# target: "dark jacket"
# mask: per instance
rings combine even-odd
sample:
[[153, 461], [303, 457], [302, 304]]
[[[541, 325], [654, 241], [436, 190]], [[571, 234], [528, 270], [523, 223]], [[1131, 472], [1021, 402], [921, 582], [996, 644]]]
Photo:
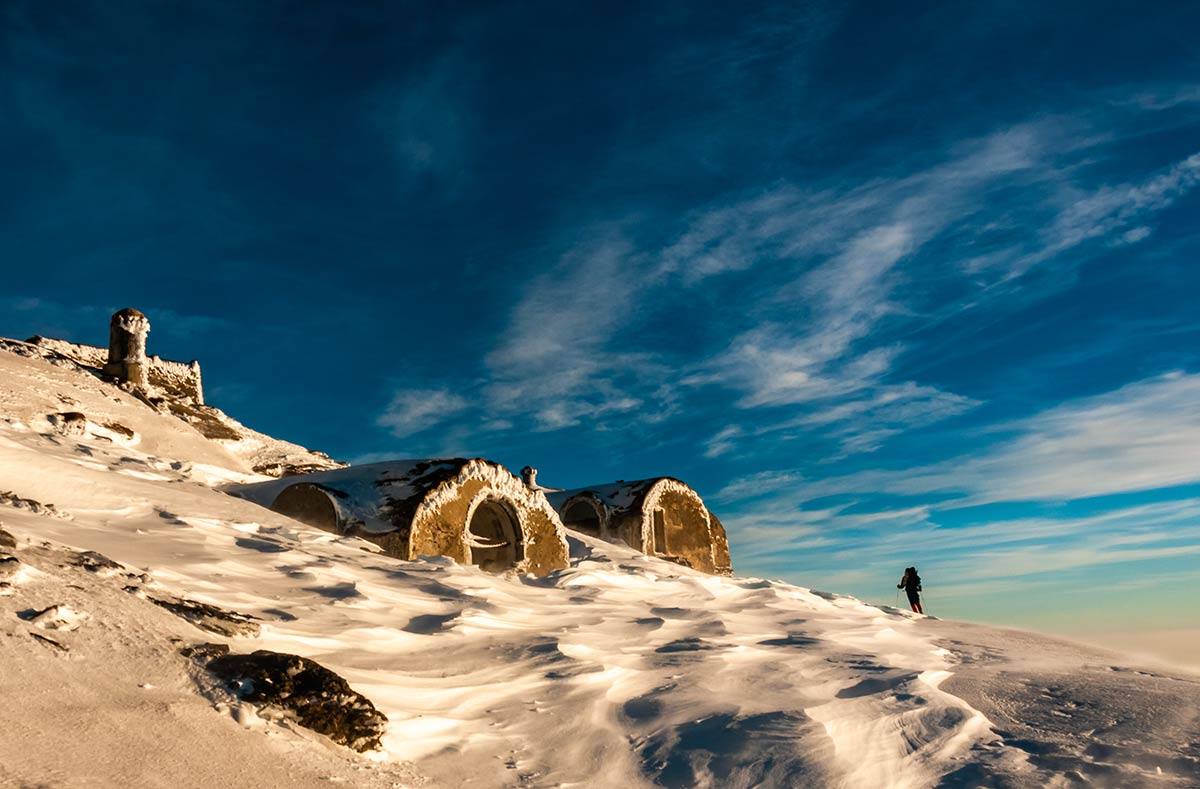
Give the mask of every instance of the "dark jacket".
[[914, 572], [909, 573], [907, 571], [896, 588], [905, 589], [909, 597], [915, 597], [921, 590], [921, 583], [920, 576]]

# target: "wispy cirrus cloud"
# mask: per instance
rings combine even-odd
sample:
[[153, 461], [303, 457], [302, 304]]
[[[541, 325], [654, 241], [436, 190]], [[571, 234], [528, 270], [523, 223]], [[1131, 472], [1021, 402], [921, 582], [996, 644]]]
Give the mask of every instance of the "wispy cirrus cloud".
[[602, 228], [596, 237], [569, 251], [552, 270], [533, 280], [525, 289], [500, 342], [485, 359], [491, 377], [483, 392], [488, 408], [497, 415], [531, 417], [537, 429], [550, 430], [576, 425], [582, 420], [627, 415], [648, 407], [646, 418], [661, 417], [670, 406], [670, 393], [656, 384], [666, 373], [656, 355], [632, 346], [625, 350], [614, 347], [614, 337], [627, 325], [643, 294], [638, 287], [640, 269], [636, 251], [617, 228]]
[[469, 407], [469, 399], [447, 389], [406, 389], [395, 393], [386, 409], [377, 419], [377, 424], [387, 429], [394, 437], [406, 437], [429, 429], [454, 417]]
[[795, 487], [802, 479], [801, 475], [795, 472], [781, 472], [769, 471], [761, 472], [738, 478], [728, 483], [712, 496], [714, 501], [729, 502], [757, 498], [786, 488]]
[[[1057, 160], [1099, 143], [1055, 121], [1015, 126], [953, 147], [950, 156], [911, 173], [850, 186], [812, 190], [785, 183], [739, 200], [719, 202], [692, 214], [674, 239], [661, 246], [638, 243], [639, 218], [588, 233], [554, 267], [526, 286], [505, 333], [486, 360], [493, 378], [484, 400], [505, 418], [529, 416], [539, 430], [554, 430], [605, 416], [631, 421], [661, 417], [698, 398], [710, 402], [714, 389], [730, 392], [734, 409], [769, 413], [751, 426], [728, 426], [703, 444], [705, 457], [729, 456], [748, 436], [817, 432], [835, 441], [842, 455], [873, 451], [903, 431], [962, 414], [980, 405], [978, 399], [896, 374], [900, 360], [912, 350], [902, 335], [913, 326], [980, 305], [1012, 289], [992, 290], [1040, 263], [1090, 243], [1136, 243], [1153, 232], [1147, 221], [1196, 186], [1200, 158], [1193, 156], [1143, 180], [1116, 186], [1076, 186], [1076, 164]], [[639, 340], [636, 330], [650, 307], [685, 302], [689, 292], [729, 276], [757, 286], [731, 289], [724, 310], [703, 314], [729, 328], [727, 345], [695, 348], [685, 361]], [[917, 284], [930, 279], [958, 294], [950, 301], [934, 299]], [[960, 253], [946, 259], [947, 238]], [[1026, 225], [1034, 230], [1014, 236], [1011, 228]]]
[[684, 282], [759, 265], [772, 267], [783, 281], [766, 300], [770, 307], [799, 305], [803, 321], [775, 319], [736, 334], [727, 349], [706, 361], [687, 383], [721, 385], [740, 393], [734, 405], [743, 409], [791, 406], [826, 407], [825, 416], [811, 413], [784, 422], [780, 427], [832, 427], [845, 452], [868, 451], [907, 427], [959, 413], [976, 405], [975, 400], [910, 381], [890, 382], [895, 359], [905, 348], [890, 338], [874, 336], [883, 320], [912, 310], [894, 296], [907, 275], [897, 267], [956, 222], [975, 211], [973, 202], [995, 182], [1033, 167], [1043, 143], [1032, 127], [1002, 132], [964, 146], [961, 155], [911, 176], [868, 184], [841, 194], [801, 197], [790, 186], [773, 195], [754, 197], [738, 207], [723, 207], [696, 219], [691, 229], [665, 253], [663, 270], [685, 272]]
[[[1200, 483], [1200, 408], [1200, 373], [1174, 372], [1146, 379], [1103, 394], [1072, 400], [1027, 418], [991, 426], [988, 432], [999, 437], [991, 445], [968, 455], [901, 470], [876, 469], [807, 481], [787, 488], [764, 508], [767, 513], [795, 510], [806, 502], [836, 495], [853, 496], [884, 494], [907, 496], [938, 496], [941, 508], [1013, 501], [1062, 501]], [[756, 478], [752, 476], [726, 486], [734, 490]], [[791, 472], [762, 472], [769, 475], [783, 475]]]
[[892, 489], [910, 492], [963, 491], [977, 501], [1014, 500], [1059, 500], [1166, 487], [1200, 481], [1200, 407], [1200, 373], [1173, 372], [1127, 385], [1109, 393], [1071, 401], [1010, 425], [1019, 435], [978, 457], [960, 459], [902, 475]]

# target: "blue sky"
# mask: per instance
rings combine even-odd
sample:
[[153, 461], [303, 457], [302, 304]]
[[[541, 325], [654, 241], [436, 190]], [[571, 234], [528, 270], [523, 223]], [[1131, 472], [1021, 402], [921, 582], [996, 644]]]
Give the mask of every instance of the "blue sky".
[[737, 569], [890, 602], [902, 567], [920, 565], [934, 613], [1072, 633], [1200, 629], [1200, 53], [1194, 42], [1200, 11], [1185, 4], [736, 4], [451, 4], [16, 2], [0, 8], [0, 267], [0, 333], [103, 342], [108, 312], [132, 304], [151, 315], [153, 353], [202, 361], [210, 400], [251, 425], [351, 460], [467, 453], [540, 468], [545, 482], [564, 486], [666, 473], [692, 482], [728, 524]]

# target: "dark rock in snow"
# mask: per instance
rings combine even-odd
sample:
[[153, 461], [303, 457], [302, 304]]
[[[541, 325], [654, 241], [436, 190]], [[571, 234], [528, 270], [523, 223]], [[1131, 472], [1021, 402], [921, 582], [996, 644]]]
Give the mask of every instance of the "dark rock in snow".
[[113, 432], [127, 439], [133, 439], [136, 434], [133, 430], [119, 423], [110, 421], [104, 423], [104, 427]]
[[69, 515], [60, 511], [52, 504], [44, 504], [38, 501], [21, 497], [11, 491], [0, 491], [0, 503], [36, 514], [66, 519], [70, 519]]
[[368, 699], [353, 690], [343, 678], [311, 660], [295, 655], [260, 650], [249, 654], [226, 655], [214, 658], [207, 665], [208, 670], [227, 683], [242, 699], [264, 707], [275, 707], [291, 713], [299, 724], [327, 736], [334, 741], [360, 752], [379, 748], [387, 720]]
[[0, 579], [6, 579], [12, 577], [18, 570], [20, 566], [20, 562], [15, 556], [0, 556]]
[[228, 655], [230, 650], [228, 645], [217, 643], [198, 643], [181, 649], [180, 654], [185, 657], [193, 658], [205, 664], [213, 658]]
[[71, 564], [93, 573], [108, 575], [125, 570], [124, 566], [113, 560], [95, 551], [84, 551], [74, 555], [71, 559]]
[[16, 549], [17, 544], [16, 538], [13, 535], [2, 528], [0, 528], [0, 548]]
[[64, 412], [48, 415], [48, 421], [64, 436], [81, 436], [85, 434], [88, 420], [85, 414], [78, 412]]
[[230, 637], [243, 636], [257, 636], [260, 631], [260, 627], [255, 617], [226, 610], [207, 604], [181, 598], [169, 599], [156, 598], [147, 596], [148, 600], [188, 621], [200, 629]]

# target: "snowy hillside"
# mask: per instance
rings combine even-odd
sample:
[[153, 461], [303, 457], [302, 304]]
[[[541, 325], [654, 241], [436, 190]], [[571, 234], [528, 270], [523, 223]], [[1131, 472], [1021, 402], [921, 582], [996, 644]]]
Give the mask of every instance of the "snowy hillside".
[[[404, 786], [885, 786], [1200, 785], [1200, 681], [1120, 668], [1116, 658], [1036, 636], [936, 621], [778, 582], [706, 575], [582, 536], [572, 536], [571, 568], [540, 579], [486, 573], [439, 558], [405, 562], [382, 556], [374, 544], [321, 532], [219, 491], [219, 484], [252, 479], [245, 460], [181, 421], [78, 371], [0, 351], [0, 492], [0, 526], [14, 537], [16, 562], [0, 562], [0, 784], [68, 786]], [[180, 649], [204, 642], [227, 643], [235, 654], [262, 649], [305, 656], [342, 676], [388, 718], [381, 749], [361, 756], [238, 698]], [[243, 615], [246, 635], [225, 636], [200, 629], [155, 601], [187, 599]], [[65, 411], [84, 413], [85, 424], [52, 416]]]
[[[252, 430], [215, 407], [163, 390], [156, 390], [147, 398], [138, 398], [130, 390], [107, 384], [100, 380], [103, 354], [99, 348], [43, 338], [33, 338], [37, 343], [1, 338], [0, 374], [26, 380], [20, 391], [28, 393], [28, 401], [15, 403], [7, 414], [26, 413], [44, 417], [56, 413], [68, 417], [85, 407], [91, 422], [90, 431], [104, 428], [114, 402], [134, 422], [143, 423], [149, 416], [146, 408], [138, 408], [133, 404], [140, 403], [156, 413], [173, 416], [191, 430], [155, 421], [162, 428], [142, 437], [154, 441], [163, 433], [175, 440], [185, 434], [197, 453], [196, 460], [260, 477], [277, 477], [285, 474], [337, 468], [344, 465], [322, 453]], [[42, 359], [57, 370], [46, 370], [45, 366], [24, 367], [9, 354], [28, 359]], [[59, 432], [75, 432], [60, 419], [55, 426]], [[194, 440], [197, 433], [209, 441], [198, 443]], [[30, 380], [30, 376], [45, 383], [40, 386]], [[119, 443], [129, 436], [114, 436]], [[165, 452], [166, 456], [191, 457]], [[48, 410], [38, 413], [38, 406]]]

